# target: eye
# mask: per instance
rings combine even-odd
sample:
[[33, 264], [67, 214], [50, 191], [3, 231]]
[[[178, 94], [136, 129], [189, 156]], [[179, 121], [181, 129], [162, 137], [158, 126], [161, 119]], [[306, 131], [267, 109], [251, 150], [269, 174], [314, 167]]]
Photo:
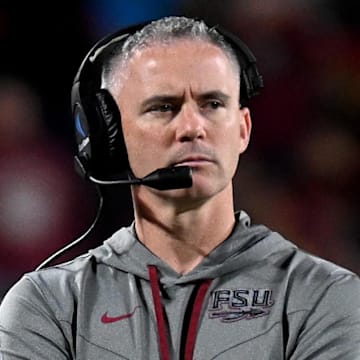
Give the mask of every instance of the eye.
[[158, 111], [163, 112], [173, 111], [174, 107], [173, 105], [169, 104], [163, 104], [158, 107]]
[[148, 111], [151, 112], [162, 112], [162, 113], [174, 111], [174, 107], [173, 105], [169, 103], [164, 103], [166, 104], [157, 104], [150, 107]]
[[217, 100], [210, 100], [206, 102], [202, 105], [203, 110], [204, 109], [213, 110], [215, 110], [219, 108], [224, 106], [224, 105], [221, 101]]
[[222, 103], [221, 105], [220, 101], [213, 100], [213, 102], [212, 100], [209, 104], [209, 107], [213, 109], [216, 109], [222, 106]]

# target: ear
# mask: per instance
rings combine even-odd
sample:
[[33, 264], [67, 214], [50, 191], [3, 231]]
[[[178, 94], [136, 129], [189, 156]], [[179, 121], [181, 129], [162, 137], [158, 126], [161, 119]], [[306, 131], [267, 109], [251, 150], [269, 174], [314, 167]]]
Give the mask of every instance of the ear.
[[239, 152], [240, 154], [244, 152], [247, 149], [250, 139], [252, 124], [251, 118], [250, 111], [248, 108], [244, 107], [239, 109], [240, 133], [240, 140], [239, 144], [240, 144]]

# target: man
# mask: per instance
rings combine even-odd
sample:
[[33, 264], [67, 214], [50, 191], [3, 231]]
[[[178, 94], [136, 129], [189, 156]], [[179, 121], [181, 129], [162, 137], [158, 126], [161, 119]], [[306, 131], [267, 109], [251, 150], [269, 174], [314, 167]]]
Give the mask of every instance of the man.
[[240, 69], [235, 55], [214, 30], [207, 28], [201, 21], [172, 17], [151, 23], [138, 33], [129, 37], [122, 48], [122, 53], [109, 60], [103, 72], [103, 86], [108, 89], [121, 112], [121, 123], [132, 173], [135, 178], [142, 178], [157, 168], [188, 166], [192, 169], [192, 187], [162, 191], [146, 186], [132, 186], [135, 222], [129, 227], [121, 229], [101, 246], [68, 263], [43, 269], [26, 275], [12, 288], [3, 301], [0, 312], [0, 353], [3, 359], [221, 359], [284, 359], [351, 360], [360, 359], [360, 282], [356, 274], [303, 252], [290, 242], [264, 226], [253, 226], [245, 212], [234, 212], [232, 180], [238, 164], [238, 158], [246, 149], [250, 139], [251, 121], [249, 109], [239, 106]]

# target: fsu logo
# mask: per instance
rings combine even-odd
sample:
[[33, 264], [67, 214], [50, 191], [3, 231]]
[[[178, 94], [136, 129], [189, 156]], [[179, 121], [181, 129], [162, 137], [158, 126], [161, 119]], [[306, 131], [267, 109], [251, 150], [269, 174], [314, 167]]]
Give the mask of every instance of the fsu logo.
[[259, 317], [264, 316], [269, 314], [270, 308], [274, 303], [272, 299], [272, 290], [266, 289], [226, 289], [222, 290], [213, 291], [211, 295], [208, 312], [211, 319], [219, 318], [221, 322], [229, 323], [244, 319], [248, 320]]

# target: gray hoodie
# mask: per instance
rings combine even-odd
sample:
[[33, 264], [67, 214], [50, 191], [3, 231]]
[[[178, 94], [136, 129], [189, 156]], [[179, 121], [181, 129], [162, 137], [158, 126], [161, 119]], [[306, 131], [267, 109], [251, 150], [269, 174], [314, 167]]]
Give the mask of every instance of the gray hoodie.
[[293, 244], [263, 225], [251, 225], [248, 215], [242, 212], [237, 215], [237, 224], [231, 236], [216, 248], [192, 271], [184, 275], [177, 273], [139, 242], [134, 231], [134, 225], [121, 229], [102, 245], [69, 262], [26, 274], [8, 292], [0, 306], [0, 359], [62, 360], [66, 359], [101, 360], [125, 359], [176, 360], [185, 359], [216, 360], [311, 360], [360, 360], [360, 280], [354, 273], [300, 250]]

